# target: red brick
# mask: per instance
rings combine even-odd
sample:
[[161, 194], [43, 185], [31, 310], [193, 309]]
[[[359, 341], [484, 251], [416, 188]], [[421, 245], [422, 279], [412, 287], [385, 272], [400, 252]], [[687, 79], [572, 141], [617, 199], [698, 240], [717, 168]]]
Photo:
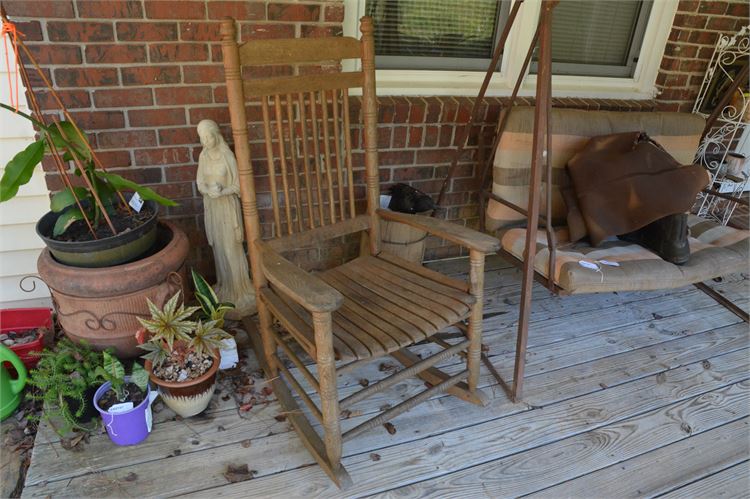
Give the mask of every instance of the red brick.
[[108, 44], [98, 45], [88, 45], [85, 50], [87, 62], [92, 64], [113, 63], [141, 63], [146, 62], [146, 51], [145, 46], [141, 45], [113, 44]]
[[236, 20], [260, 20], [265, 19], [265, 6], [264, 2], [256, 2], [244, 0], [240, 1], [232, 1], [214, 0], [208, 3], [208, 15], [209, 19], [222, 19], [227, 16], [234, 18]]
[[344, 5], [329, 5], [325, 7], [324, 14], [324, 22], [344, 22]]
[[187, 182], [183, 183], [177, 183], [163, 184], [151, 186], [157, 193], [172, 200], [176, 200], [193, 197], [193, 188], [194, 182]]
[[255, 39], [292, 38], [295, 36], [294, 25], [288, 24], [252, 24], [248, 25], [243, 25], [241, 29], [241, 36], [242, 40]]
[[408, 122], [414, 124], [423, 123], [425, 118], [425, 106], [424, 101], [419, 98], [414, 98], [410, 98], [411, 105]]
[[424, 143], [424, 147], [433, 147], [437, 145], [439, 133], [439, 127], [435, 126], [425, 126]]
[[212, 95], [211, 88], [206, 86], [184, 86], [186, 87], [163, 88], [155, 88], [156, 103], [159, 105], [175, 105], [211, 103], [212, 99]]
[[[41, 65], [73, 65], [82, 63], [81, 51], [77, 45], [52, 44], [46, 45], [39, 45], [29, 44], [27, 48], [37, 63]], [[28, 61], [27, 56], [22, 53], [22, 57], [24, 61]]]
[[661, 62], [660, 69], [670, 71], [675, 71], [679, 69], [680, 64], [680, 60], [675, 58], [664, 57]]
[[427, 180], [433, 178], [433, 169], [430, 165], [429, 167], [420, 167], [398, 168], [393, 170], [393, 181], [399, 181]]
[[729, 31], [733, 31], [735, 28], [736, 18], [730, 17], [713, 17], [709, 19], [706, 28], [710, 30]]
[[188, 166], [179, 166], [169, 167], [164, 169], [166, 182], [192, 181], [196, 178], [197, 172], [197, 165], [190, 165]]
[[331, 26], [309, 25], [301, 25], [301, 36], [305, 38], [316, 38], [340, 36], [343, 36], [343, 30], [341, 26]]
[[703, 31], [693, 31], [688, 34], [688, 42], [693, 43], [705, 45], [714, 45], [718, 38], [719, 34], [715, 32]]
[[[57, 90], [56, 92], [62, 102], [68, 109], [83, 108], [89, 108], [91, 104], [88, 91], [76, 89], [77, 90]], [[41, 91], [35, 91], [35, 96], [42, 110], [60, 109], [56, 101], [51, 92]]]
[[220, 40], [220, 22], [184, 22], [180, 24], [180, 37], [182, 41], [211, 41], [216, 42]]
[[18, 30], [24, 34], [24, 41], [27, 42], [35, 41], [39, 41], [43, 40], [43, 35], [41, 25], [38, 21], [14, 21]]
[[99, 146], [103, 149], [134, 148], [147, 147], [156, 146], [156, 141], [155, 132], [152, 130], [126, 130], [128, 131], [105, 132], [101, 132], [97, 134]]
[[135, 67], [121, 68], [122, 80], [124, 85], [147, 85], [168, 84], [179, 83], [181, 78], [179, 67], [173, 66], [145, 66], [143, 67]]
[[87, 0], [77, 0], [78, 14], [80, 18], [99, 18], [103, 19], [122, 18], [143, 18], [143, 13], [141, 3], [137, 0], [119, 0], [115, 1], [111, 0], [107, 1]]
[[125, 126], [124, 115], [123, 111], [97, 111], [93, 112], [89, 111], [87, 112], [79, 112], [71, 113], [74, 119], [84, 130], [120, 129]]
[[708, 14], [723, 15], [726, 11], [728, 7], [728, 2], [713, 0], [709, 1], [702, 1], [698, 9], [698, 12]]
[[394, 126], [392, 134], [392, 141], [391, 145], [393, 149], [401, 149], [406, 147], [408, 127], [404, 126]]
[[411, 165], [414, 165], [414, 151], [407, 150], [403, 151], [390, 151], [387, 150], [379, 152], [378, 160], [379, 166]]
[[47, 23], [47, 31], [50, 41], [87, 42], [95, 42], [114, 41], [114, 35], [113, 28], [111, 23], [94, 22], [68, 22], [52, 21]]
[[129, 124], [134, 127], [155, 127], [177, 125], [184, 125], [186, 122], [184, 108], [161, 108], [157, 109], [150, 109], [128, 110]]
[[308, 4], [285, 4], [273, 3], [268, 5], [268, 19], [278, 21], [300, 22], [309, 21], [318, 21], [320, 17], [320, 6]]
[[145, 0], [146, 16], [153, 19], [205, 19], [205, 1], [179, 0]]
[[452, 149], [435, 149], [431, 150], [421, 150], [417, 151], [416, 164], [441, 164], [450, 163], [455, 151]]
[[11, 19], [17, 17], [56, 18], [71, 18], [75, 17], [73, 6], [71, 1], [57, 0], [3, 0], [3, 6]]
[[227, 95], [226, 86], [219, 86], [214, 88], [213, 93], [213, 101], [216, 103], [227, 103]]
[[703, 29], [706, 25], [708, 18], [707, 16], [698, 15], [694, 14], [675, 14], [674, 21], [673, 25], [677, 27], [683, 27], [697, 29]]
[[194, 127], [184, 127], [182, 128], [167, 128], [158, 130], [159, 144], [165, 145], [196, 144], [200, 142]]
[[220, 124], [225, 123], [229, 123], [230, 121], [229, 111], [227, 106], [223, 106], [219, 107], [209, 107], [211, 108], [198, 107], [190, 109], [190, 124], [196, 124], [204, 119], [210, 119]]
[[680, 0], [678, 7], [678, 11], [683, 12], [693, 12], [697, 11], [698, 7], [701, 4], [700, 0]]
[[188, 147], [170, 147], [168, 148], [142, 149], [136, 149], [134, 152], [135, 164], [140, 166], [159, 165], [168, 165], [186, 163], [191, 160]]
[[117, 150], [113, 151], [97, 151], [96, 155], [103, 165], [107, 168], [116, 168], [127, 167], [131, 165], [131, 157], [129, 151]]
[[219, 65], [185, 65], [183, 67], [184, 83], [210, 83], [225, 82], [223, 66]]
[[731, 3], [728, 7], [727, 14], [732, 16], [742, 18], [746, 20], [750, 15], [750, 5], [746, 1], [740, 0], [739, 2], [735, 2]]
[[708, 61], [700, 60], [682, 60], [679, 67], [679, 72], [704, 72], [708, 64]]
[[204, 61], [208, 59], [208, 45], [197, 43], [186, 43], [182, 42], [174, 44], [165, 44], [151, 45], [150, 50], [151, 61], [157, 63], [164, 62]]
[[144, 88], [132, 88], [130, 89], [117, 89], [95, 90], [93, 93], [94, 102], [96, 107], [104, 108], [111, 107], [119, 108], [126, 107], [149, 106], [153, 104], [152, 89]]
[[672, 57], [691, 58], [695, 57], [698, 51], [698, 46], [672, 43], [671, 42], [666, 44], [664, 55], [667, 56]]
[[176, 41], [178, 37], [177, 23], [151, 22], [116, 22], [117, 39], [121, 41]]
[[55, 70], [55, 82], [60, 87], [92, 87], [118, 85], [117, 69], [113, 68], [61, 68]]
[[425, 97], [424, 100], [426, 105], [425, 112], [425, 123], [438, 123], [440, 119], [440, 116], [442, 108], [442, 102], [439, 98], [435, 97]]
[[413, 148], [419, 148], [421, 145], [423, 133], [423, 127], [409, 127], [409, 136], [408, 147]]

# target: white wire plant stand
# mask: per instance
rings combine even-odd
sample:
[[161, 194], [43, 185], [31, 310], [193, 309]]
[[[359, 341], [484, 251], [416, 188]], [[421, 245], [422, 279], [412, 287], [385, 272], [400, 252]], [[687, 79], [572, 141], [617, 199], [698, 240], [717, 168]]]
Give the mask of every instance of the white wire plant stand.
[[[721, 110], [714, 127], [705, 137], [700, 145], [694, 162], [706, 166], [711, 178], [712, 189], [736, 197], [740, 196], [748, 184], [750, 161], [745, 161], [741, 171], [733, 171], [728, 166], [738, 147], [744, 142], [750, 142], [750, 127], [748, 117], [750, 113], [750, 98], [746, 85], [740, 85], [737, 92], [728, 105]], [[708, 117], [721, 99], [727, 87], [732, 83], [750, 54], [750, 24], [732, 36], [722, 35], [718, 40], [692, 112]], [[705, 193], [700, 193], [695, 206], [697, 215], [726, 225], [738, 203]]]

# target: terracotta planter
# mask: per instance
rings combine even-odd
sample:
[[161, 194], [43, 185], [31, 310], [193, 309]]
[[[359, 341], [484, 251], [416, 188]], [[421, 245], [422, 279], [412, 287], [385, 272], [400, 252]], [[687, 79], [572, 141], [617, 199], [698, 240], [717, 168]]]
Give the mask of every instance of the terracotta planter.
[[97, 350], [113, 347], [117, 356], [123, 358], [134, 358], [144, 353], [138, 348], [134, 335], [141, 326], [136, 317], [150, 317], [146, 297], [160, 307], [187, 282], [184, 264], [189, 248], [187, 237], [184, 232], [171, 223], [162, 221], [159, 225], [156, 245], [148, 255], [137, 261], [117, 266], [98, 268], [81, 268], [64, 265], [55, 260], [46, 248], [38, 258], [38, 272], [49, 288], [56, 306], [59, 322], [66, 335], [74, 341], [84, 340]]
[[220, 362], [220, 357], [218, 353], [212, 365], [206, 373], [199, 377], [185, 382], [170, 382], [162, 380], [153, 374], [151, 361], [145, 361], [145, 368], [149, 373], [150, 381], [158, 386], [161, 397], [168, 407], [183, 418], [194, 416], [204, 411], [210, 402], [216, 387], [216, 378]]

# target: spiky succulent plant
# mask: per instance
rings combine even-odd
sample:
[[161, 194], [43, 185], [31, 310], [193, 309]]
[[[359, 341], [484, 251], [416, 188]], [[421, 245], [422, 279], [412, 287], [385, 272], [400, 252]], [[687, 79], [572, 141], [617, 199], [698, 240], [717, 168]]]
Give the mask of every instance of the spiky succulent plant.
[[156, 343], [164, 342], [170, 351], [172, 350], [176, 341], [190, 342], [190, 333], [196, 328], [196, 323], [189, 318], [201, 307], [185, 307], [183, 302], [178, 305], [180, 299], [181, 291], [178, 291], [173, 297], [169, 299], [161, 310], [154, 303], [147, 299], [149, 310], [152, 318], [148, 319], [137, 318], [143, 326], [151, 334], [150, 341]]
[[201, 358], [204, 354], [214, 355], [214, 352], [221, 349], [222, 345], [221, 341], [232, 337], [223, 330], [217, 327], [217, 321], [213, 320], [205, 322], [199, 320], [196, 326], [189, 344], [195, 353]]

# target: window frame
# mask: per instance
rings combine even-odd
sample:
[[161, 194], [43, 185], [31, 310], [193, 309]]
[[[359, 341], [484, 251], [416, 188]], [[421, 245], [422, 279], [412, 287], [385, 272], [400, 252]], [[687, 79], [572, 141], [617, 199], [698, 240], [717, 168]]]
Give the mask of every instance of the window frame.
[[[616, 77], [552, 75], [552, 89], [555, 97], [634, 99], [641, 100], [654, 98], [657, 93], [655, 82], [678, 4], [678, 0], [656, 0], [651, 8], [633, 77]], [[475, 96], [483, 80], [485, 71], [401, 70], [376, 70], [379, 95], [426, 95]], [[494, 75], [487, 92], [487, 96], [509, 96], [521, 69], [525, 56], [532, 39], [541, 9], [542, 0], [525, 0], [508, 37], [499, 71]], [[359, 37], [358, 20], [364, 14], [365, 0], [344, 0], [345, 7], [344, 36]], [[535, 91], [536, 76], [527, 71], [518, 95], [533, 96]], [[344, 70], [354, 70], [359, 69], [350, 61], [344, 61]]]

